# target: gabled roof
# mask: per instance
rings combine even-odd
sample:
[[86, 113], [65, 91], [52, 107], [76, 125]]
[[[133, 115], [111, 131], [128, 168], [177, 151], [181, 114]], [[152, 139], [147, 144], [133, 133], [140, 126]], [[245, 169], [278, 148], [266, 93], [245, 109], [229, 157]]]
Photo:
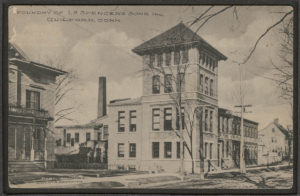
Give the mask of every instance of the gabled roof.
[[290, 134], [290, 132], [281, 125], [278, 123], [274, 122], [274, 124], [281, 132], [287, 136], [291, 135]]
[[33, 67], [32, 68], [45, 70], [52, 73], [56, 75], [62, 75], [68, 73], [64, 71], [53, 67], [35, 62], [31, 61], [27, 55], [26, 55], [22, 49], [17, 46], [17, 44], [10, 42], [9, 45], [8, 57], [10, 62], [14, 62], [15, 64], [25, 68], [24, 65], [29, 66]]
[[153, 49], [157, 48], [168, 47], [176, 45], [180, 45], [190, 43], [198, 43], [211, 50], [217, 55], [220, 60], [225, 60], [228, 58], [209, 44], [201, 37], [181, 22], [175, 26], [168, 30], [141, 44], [133, 49], [132, 51], [140, 55], [144, 52]]

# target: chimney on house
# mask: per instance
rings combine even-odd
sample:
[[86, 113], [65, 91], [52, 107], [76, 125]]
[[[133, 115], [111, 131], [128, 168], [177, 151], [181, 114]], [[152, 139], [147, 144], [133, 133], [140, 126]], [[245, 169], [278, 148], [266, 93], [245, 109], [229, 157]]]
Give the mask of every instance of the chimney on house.
[[106, 77], [99, 77], [99, 81], [98, 94], [98, 109], [97, 118], [101, 117], [106, 115]]
[[275, 120], [274, 118], [274, 123], [277, 124], [279, 123], [279, 121], [277, 117]]

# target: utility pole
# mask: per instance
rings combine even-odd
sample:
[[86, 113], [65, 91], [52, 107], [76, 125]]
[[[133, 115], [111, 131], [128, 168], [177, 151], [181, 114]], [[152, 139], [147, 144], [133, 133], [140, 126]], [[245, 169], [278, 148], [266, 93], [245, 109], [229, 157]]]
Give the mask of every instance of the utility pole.
[[243, 115], [246, 111], [246, 107], [250, 107], [253, 105], [244, 105], [244, 95], [242, 91], [243, 74], [242, 70], [242, 66], [243, 65], [239, 64], [240, 76], [240, 97], [241, 105], [237, 105], [234, 107], [240, 107], [241, 109], [240, 114], [241, 112], [241, 121], [240, 130], [241, 128], [240, 137], [241, 138], [240, 145], [240, 173], [246, 173], [245, 159], [244, 154], [244, 119]]

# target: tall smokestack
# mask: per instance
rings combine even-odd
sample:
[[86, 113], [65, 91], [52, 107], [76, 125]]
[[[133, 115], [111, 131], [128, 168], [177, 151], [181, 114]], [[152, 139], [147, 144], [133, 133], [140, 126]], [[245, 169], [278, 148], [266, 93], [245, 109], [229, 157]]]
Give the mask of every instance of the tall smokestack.
[[98, 96], [98, 111], [97, 116], [98, 118], [106, 115], [106, 77], [99, 77], [99, 81]]

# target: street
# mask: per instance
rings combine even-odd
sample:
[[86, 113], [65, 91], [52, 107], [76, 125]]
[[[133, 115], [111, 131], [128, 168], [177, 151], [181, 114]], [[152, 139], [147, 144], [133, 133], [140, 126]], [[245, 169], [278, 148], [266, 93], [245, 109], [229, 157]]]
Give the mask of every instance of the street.
[[293, 181], [293, 168], [290, 166], [282, 166], [280, 167], [270, 167], [256, 168], [248, 169], [247, 173], [243, 175], [238, 172], [226, 172], [210, 174], [203, 180], [200, 180], [198, 175], [189, 175], [185, 177], [184, 181], [181, 181], [179, 174], [164, 173], [152, 174], [141, 172], [133, 172], [127, 173], [123, 172], [119, 173], [105, 173], [105, 171], [64, 171], [54, 170], [51, 172], [19, 173], [9, 176], [10, 187], [15, 188], [91, 188], [95, 189], [112, 188], [130, 188], [179, 189], [288, 189], [292, 187]]

